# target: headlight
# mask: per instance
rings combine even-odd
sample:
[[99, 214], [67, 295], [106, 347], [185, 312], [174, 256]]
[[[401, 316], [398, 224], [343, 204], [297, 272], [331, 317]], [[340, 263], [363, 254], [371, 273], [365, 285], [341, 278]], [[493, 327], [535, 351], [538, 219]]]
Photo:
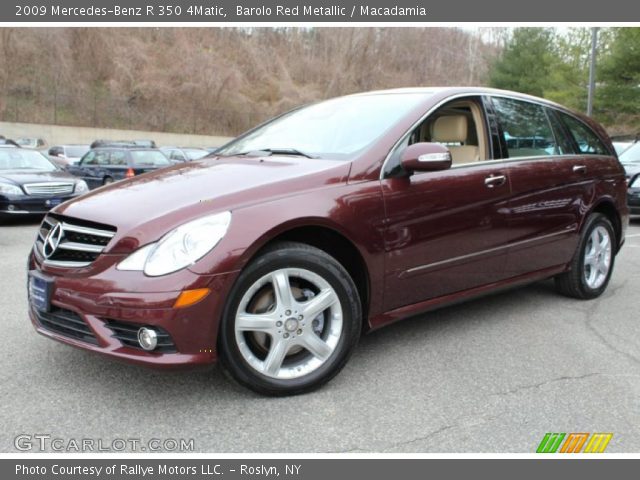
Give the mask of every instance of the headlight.
[[74, 192], [79, 194], [82, 193], [89, 191], [89, 189], [87, 184], [84, 180], [80, 180], [76, 182]]
[[13, 184], [5, 183], [0, 182], [0, 194], [16, 195], [20, 195], [24, 194], [20, 187], [17, 186]]
[[231, 219], [231, 212], [228, 211], [200, 218], [182, 225], [167, 234], [157, 242], [138, 249], [117, 265], [117, 270], [129, 270], [142, 271], [149, 276], [160, 276], [180, 270], [194, 263], [213, 249], [227, 232]]

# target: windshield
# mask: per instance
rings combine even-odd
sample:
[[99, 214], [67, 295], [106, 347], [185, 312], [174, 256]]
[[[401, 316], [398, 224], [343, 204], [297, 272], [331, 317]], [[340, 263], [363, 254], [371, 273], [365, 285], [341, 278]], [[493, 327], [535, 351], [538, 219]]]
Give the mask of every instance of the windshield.
[[399, 120], [428, 97], [429, 93], [399, 93], [397, 94], [379, 94], [342, 97], [315, 104], [296, 110], [276, 119], [220, 149], [215, 153], [224, 156], [240, 154], [267, 149], [298, 152], [315, 157], [341, 159], [348, 158], [371, 144]]
[[620, 161], [623, 163], [640, 163], [640, 142], [637, 142], [623, 152], [619, 157]]
[[75, 158], [81, 158], [83, 155], [89, 151], [89, 146], [67, 146], [69, 147], [65, 147], [66, 157]]
[[56, 170], [56, 167], [46, 158], [40, 153], [36, 151], [17, 149], [19, 148], [0, 148], [0, 170], [27, 170], [50, 171]]
[[135, 165], [144, 165], [161, 166], [165, 166], [170, 165], [170, 161], [167, 158], [162, 152], [154, 150], [138, 150], [134, 151], [131, 151], [132, 163]]

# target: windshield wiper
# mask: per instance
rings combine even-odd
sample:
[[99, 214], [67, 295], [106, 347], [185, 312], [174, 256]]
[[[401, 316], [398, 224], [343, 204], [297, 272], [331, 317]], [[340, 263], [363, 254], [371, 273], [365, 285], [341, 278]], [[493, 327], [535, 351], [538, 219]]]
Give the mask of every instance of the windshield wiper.
[[282, 155], [290, 155], [303, 156], [307, 158], [316, 159], [320, 157], [298, 150], [294, 148], [260, 148], [258, 149], [253, 149], [253, 150], [236, 154], [237, 155], [260, 155], [263, 151], [271, 154]]

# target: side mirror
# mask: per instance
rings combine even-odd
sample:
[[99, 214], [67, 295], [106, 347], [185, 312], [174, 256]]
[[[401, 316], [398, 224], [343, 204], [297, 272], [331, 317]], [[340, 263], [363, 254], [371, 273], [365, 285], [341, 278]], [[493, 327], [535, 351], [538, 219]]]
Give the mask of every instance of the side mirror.
[[400, 160], [402, 167], [410, 174], [416, 171], [436, 171], [450, 169], [452, 162], [451, 152], [445, 147], [440, 144], [434, 143], [416, 143], [407, 147], [402, 154]]

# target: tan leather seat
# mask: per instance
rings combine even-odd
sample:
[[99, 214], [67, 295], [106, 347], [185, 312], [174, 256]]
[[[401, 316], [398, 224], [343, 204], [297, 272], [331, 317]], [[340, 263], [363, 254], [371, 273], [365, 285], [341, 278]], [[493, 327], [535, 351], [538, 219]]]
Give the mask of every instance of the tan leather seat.
[[[467, 118], [463, 115], [450, 115], [437, 118], [433, 125], [432, 138], [432, 142], [443, 143], [460, 143], [464, 144], [467, 140], [468, 130], [468, 123]], [[448, 146], [452, 156], [452, 164], [458, 164], [467, 163], [479, 161], [479, 150], [478, 146], [472, 145], [462, 145], [458, 146]]]

